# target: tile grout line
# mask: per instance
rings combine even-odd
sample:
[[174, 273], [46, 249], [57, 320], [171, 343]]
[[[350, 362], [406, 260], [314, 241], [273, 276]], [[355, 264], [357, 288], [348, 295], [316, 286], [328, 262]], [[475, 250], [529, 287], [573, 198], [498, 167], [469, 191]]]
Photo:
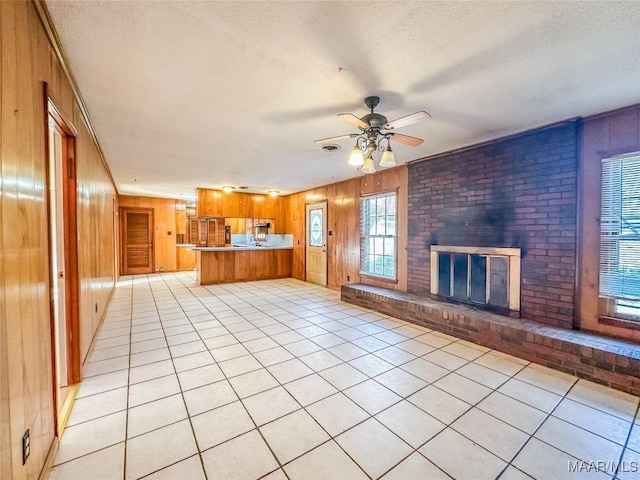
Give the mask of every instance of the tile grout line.
[[130, 380], [130, 376], [131, 368], [130, 370], [131, 356], [131, 329], [133, 318], [134, 294], [134, 284], [132, 278], [131, 283], [131, 305], [130, 309], [131, 313], [130, 322], [130, 337], [130, 342], [128, 346], [129, 352], [129, 367], [127, 370], [127, 390], [125, 422], [124, 454], [123, 463], [123, 474], [122, 478], [127, 480], [127, 461], [128, 439], [129, 406]]
[[636, 425], [635, 421], [640, 413], [640, 402], [636, 407], [636, 411], [634, 416], [631, 421], [631, 425], [628, 433], [623, 447], [614, 473], [612, 476], [614, 480], [617, 480], [619, 471], [623, 463], [622, 463], [625, 455], [628, 449], [628, 445], [632, 434]]

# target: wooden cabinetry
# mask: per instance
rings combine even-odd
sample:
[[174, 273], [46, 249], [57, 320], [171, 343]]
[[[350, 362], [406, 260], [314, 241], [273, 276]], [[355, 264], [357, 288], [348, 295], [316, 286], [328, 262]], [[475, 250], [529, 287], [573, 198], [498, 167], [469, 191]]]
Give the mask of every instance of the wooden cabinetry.
[[243, 234], [247, 233], [247, 218], [229, 217], [225, 219], [225, 226], [230, 226], [232, 234]]
[[240, 281], [248, 281], [291, 277], [291, 249], [273, 249], [237, 250], [230, 249], [226, 251], [196, 251], [197, 281], [202, 285]]
[[[281, 229], [271, 228], [270, 233], [287, 233], [284, 229], [286, 221], [286, 214], [288, 202], [287, 197], [271, 197], [267, 195], [236, 192], [226, 193], [216, 190], [199, 188], [196, 190], [197, 196], [196, 208], [198, 216], [208, 216], [232, 218], [257, 219], [272, 219], [274, 225]], [[237, 232], [232, 229], [232, 233], [254, 233], [247, 230], [243, 232]]]
[[216, 217], [191, 217], [189, 220], [189, 243], [199, 246], [224, 246], [225, 242], [224, 235], [224, 231], [225, 219]]
[[188, 248], [190, 247], [182, 247], [178, 246], [176, 250], [177, 262], [177, 271], [190, 271], [195, 269], [196, 265], [196, 252]]

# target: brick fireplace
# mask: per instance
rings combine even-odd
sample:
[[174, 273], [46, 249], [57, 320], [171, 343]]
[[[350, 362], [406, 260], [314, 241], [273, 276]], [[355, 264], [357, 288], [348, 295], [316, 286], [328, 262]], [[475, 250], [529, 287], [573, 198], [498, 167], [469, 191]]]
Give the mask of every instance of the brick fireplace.
[[578, 122], [567, 122], [562, 124], [522, 134], [491, 143], [412, 163], [408, 166], [408, 292], [426, 298], [432, 294], [432, 246], [514, 248], [521, 253], [520, 313], [523, 318], [565, 328], [572, 328], [574, 320], [577, 178], [577, 137]]

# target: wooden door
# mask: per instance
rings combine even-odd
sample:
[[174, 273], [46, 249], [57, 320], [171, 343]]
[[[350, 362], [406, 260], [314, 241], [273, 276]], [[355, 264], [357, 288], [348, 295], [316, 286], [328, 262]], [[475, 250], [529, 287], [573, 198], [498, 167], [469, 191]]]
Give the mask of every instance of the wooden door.
[[327, 285], [327, 214], [327, 202], [306, 205], [306, 281], [325, 286]]
[[131, 208], [121, 207], [122, 257], [123, 275], [141, 274], [152, 273], [154, 269], [153, 220], [153, 209]]

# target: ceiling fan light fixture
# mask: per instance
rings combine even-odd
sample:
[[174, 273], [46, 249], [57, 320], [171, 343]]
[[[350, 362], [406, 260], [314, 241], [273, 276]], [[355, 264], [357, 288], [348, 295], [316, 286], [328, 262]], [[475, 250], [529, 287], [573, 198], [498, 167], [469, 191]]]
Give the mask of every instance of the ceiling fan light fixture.
[[229, 193], [234, 191], [236, 187], [228, 185], [224, 185], [226, 186], [222, 186], [222, 190], [226, 193]]
[[365, 174], [375, 173], [376, 171], [375, 164], [372, 156], [369, 154], [364, 161], [363, 165], [360, 169], [361, 172]]
[[358, 142], [356, 144], [351, 152], [348, 162], [349, 165], [354, 166], [362, 166], [365, 162], [363, 155], [362, 150]]
[[[348, 165], [358, 167], [362, 173], [372, 173], [377, 171], [371, 154], [375, 151], [382, 151], [379, 165], [382, 169], [397, 166], [394, 153], [390, 147], [390, 140], [413, 147], [417, 147], [423, 143], [423, 139], [393, 132], [396, 128], [403, 127], [431, 118], [430, 114], [424, 110], [389, 121], [385, 116], [373, 111], [381, 99], [377, 96], [369, 96], [364, 99], [365, 106], [370, 109], [369, 113], [360, 118], [350, 113], [340, 113], [338, 117], [359, 128], [360, 132], [341, 135], [315, 140], [316, 144], [326, 144], [321, 147], [324, 151], [336, 151], [340, 146], [326, 143], [334, 141], [357, 137], [356, 144], [349, 155]], [[383, 140], [387, 140], [387, 148], [383, 147]]]
[[394, 154], [390, 146], [388, 146], [384, 149], [380, 162], [380, 167], [382, 167], [387, 168], [396, 166], [396, 162]]

